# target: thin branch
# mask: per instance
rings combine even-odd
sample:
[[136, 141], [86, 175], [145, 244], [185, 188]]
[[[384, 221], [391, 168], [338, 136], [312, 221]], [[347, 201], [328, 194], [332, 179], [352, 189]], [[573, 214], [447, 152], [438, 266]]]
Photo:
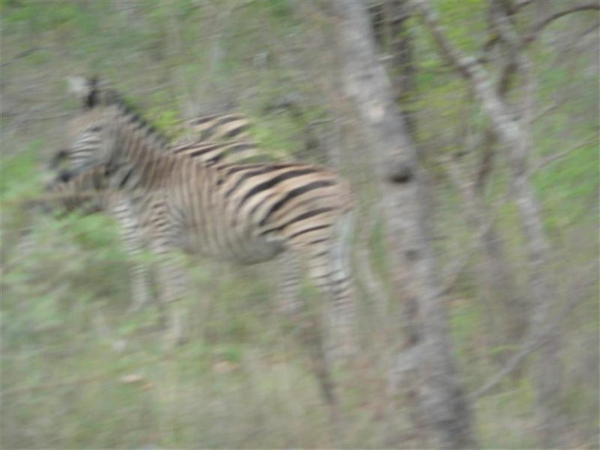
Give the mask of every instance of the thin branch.
[[513, 12], [516, 12], [525, 7], [529, 5], [535, 1], [536, 0], [521, 0], [514, 5]]
[[590, 146], [594, 144], [598, 144], [598, 138], [595, 138], [582, 142], [570, 148], [547, 157], [542, 159], [530, 169], [530, 175], [540, 170], [549, 164], [553, 162], [563, 158], [567, 156], [573, 152], [583, 147]]
[[600, 27], [600, 21], [597, 22], [597, 23], [585, 30], [577, 36], [577, 41], [578, 41], [585, 37], [589, 34], [596, 30], [596, 29]]
[[[523, 339], [520, 350], [510, 358], [506, 365], [477, 390], [469, 395], [472, 399], [476, 399], [485, 395], [497, 386], [504, 378], [515, 370], [526, 357], [544, 343], [564, 319], [569, 316], [570, 312], [576, 307], [586, 298], [583, 294], [570, 297], [566, 305], [556, 314], [552, 318], [548, 317], [549, 311], [547, 310], [545, 316], [540, 318], [539, 323], [543, 325], [539, 327], [532, 326], [529, 335]], [[595, 269], [596, 262], [594, 261], [592, 265]]]
[[578, 12], [591, 10], [600, 11], [600, 3], [589, 3], [587, 4], [579, 5], [553, 14], [541, 20], [534, 24], [523, 40], [523, 47], [533, 42], [539, 35], [542, 30], [556, 20], [567, 15]]
[[[486, 53], [493, 48], [493, 46], [497, 44], [500, 40], [500, 35], [495, 34], [490, 37], [482, 47], [482, 53]], [[510, 14], [513, 15], [525, 7], [533, 3], [536, 0], [522, 0], [513, 5], [510, 11]], [[488, 62], [487, 57], [482, 57], [477, 61], [482, 64]]]
[[[440, 295], [446, 294], [452, 290], [465, 270], [471, 258], [480, 247], [484, 237], [494, 225], [498, 219], [503, 208], [508, 202], [512, 194], [509, 189], [502, 198], [498, 200], [494, 206], [493, 211], [488, 216], [488, 220], [481, 224], [479, 230], [466, 254], [455, 263], [451, 268], [444, 271], [445, 273], [443, 279], [442, 287], [438, 293]], [[450, 177], [460, 190], [460, 186], [457, 176], [450, 176]], [[445, 163], [451, 167], [452, 162], [447, 159]], [[453, 171], [449, 170], [450, 174], [452, 175]]]
[[509, 48], [511, 52], [511, 59], [513, 60], [517, 57], [513, 54], [516, 53], [520, 46], [520, 38], [510, 21], [509, 16], [504, 11], [504, 9], [498, 0], [494, 0], [492, 3], [491, 16], [491, 21], [493, 27], [499, 35], [501, 39]]
[[458, 53], [449, 43], [445, 38], [443, 26], [440, 24], [438, 14], [430, 8], [428, 3], [424, 0], [413, 0], [412, 5], [421, 13], [428, 25], [431, 33], [440, 51], [440, 53], [447, 63], [457, 68], [466, 79], [472, 77], [468, 68], [476, 61], [472, 58], [467, 58]]
[[489, 231], [497, 220], [502, 206], [506, 204], [509, 196], [507, 194], [506, 198], [499, 202], [495, 209], [495, 211], [485, 224], [483, 224], [478, 232], [466, 254], [449, 269], [445, 270], [442, 286], [436, 295], [444, 295], [450, 292], [455, 286], [467, 267], [469, 262], [481, 245], [483, 238]]
[[532, 124], [534, 123], [549, 113], [559, 108], [564, 105], [569, 98], [569, 95], [563, 94], [559, 99], [555, 100], [555, 102], [550, 105], [546, 107], [533, 117], [532, 118]]
[[472, 57], [465, 55], [451, 44], [445, 34], [445, 29], [440, 23], [437, 12], [431, 6], [430, 0], [414, 0], [410, 3], [416, 8], [419, 14], [425, 21], [442, 57], [451, 65], [468, 81], [468, 85], [479, 101], [483, 110], [489, 118], [494, 132], [507, 148], [513, 148], [512, 157], [516, 163], [521, 164], [525, 158], [524, 149], [520, 144], [522, 137], [522, 131], [519, 122], [515, 120], [514, 113], [498, 95], [493, 88], [491, 78], [487, 70]]
[[12, 64], [21, 59], [37, 51], [41, 50], [41, 48], [39, 47], [35, 47], [28, 49], [20, 53], [16, 56], [10, 60], [2, 63], [1, 62], [0, 67], [4, 67], [8, 65]]

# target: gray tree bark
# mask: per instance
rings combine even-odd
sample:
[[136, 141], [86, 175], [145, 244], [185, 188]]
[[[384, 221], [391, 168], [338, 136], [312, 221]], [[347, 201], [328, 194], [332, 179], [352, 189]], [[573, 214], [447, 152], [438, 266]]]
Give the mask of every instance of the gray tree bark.
[[365, 134], [378, 158], [379, 175], [384, 195], [383, 203], [392, 262], [394, 266], [395, 286], [402, 286], [402, 301], [415, 308], [419, 332], [414, 337], [412, 353], [416, 355], [415, 367], [420, 381], [417, 392], [417, 402], [426, 422], [429, 433], [435, 440], [434, 447], [464, 449], [477, 447], [473, 436], [471, 411], [460, 384], [452, 354], [452, 347], [443, 295], [438, 275], [439, 271], [432, 248], [432, 232], [427, 215], [427, 200], [425, 172], [418, 165], [416, 151], [408, 133], [402, 115], [394, 101], [393, 89], [382, 65], [377, 59], [375, 44], [367, 13], [360, 0], [337, 0], [330, 5], [336, 15], [339, 46], [343, 61], [344, 88], [347, 95], [355, 100], [359, 114], [363, 121]]
[[417, 122], [415, 106], [417, 98], [416, 67], [415, 63], [413, 38], [406, 20], [410, 18], [411, 12], [407, 0], [388, 0], [385, 4], [384, 15], [390, 37], [391, 66], [394, 72], [391, 79], [396, 100], [400, 106], [407, 130], [413, 139], [417, 132]]

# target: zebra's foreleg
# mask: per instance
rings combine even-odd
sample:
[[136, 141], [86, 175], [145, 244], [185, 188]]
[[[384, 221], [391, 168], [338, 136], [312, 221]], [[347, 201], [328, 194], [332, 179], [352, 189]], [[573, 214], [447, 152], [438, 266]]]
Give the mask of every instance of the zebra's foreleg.
[[134, 312], [139, 310], [150, 303], [152, 299], [149, 287], [150, 285], [150, 269], [149, 264], [140, 261], [139, 258], [145, 247], [144, 238], [137, 215], [130, 201], [122, 197], [112, 201], [110, 210], [113, 217], [117, 221], [126, 252], [129, 257], [131, 285], [131, 304], [128, 312]]
[[279, 256], [276, 263], [280, 264], [280, 277], [277, 297], [278, 305], [278, 311], [282, 314], [292, 316], [298, 313], [303, 305], [303, 302], [300, 296], [300, 290], [302, 278], [301, 275], [301, 267], [299, 255], [295, 251], [287, 250]]
[[181, 301], [186, 291], [187, 279], [183, 265], [179, 257], [171, 258], [160, 261], [157, 267], [157, 281], [159, 288], [161, 302], [164, 307], [164, 313], [167, 330], [165, 338], [168, 346], [177, 346], [185, 343], [187, 339], [187, 325], [185, 321], [185, 314], [183, 302]]
[[187, 277], [182, 256], [173, 252], [178, 249], [172, 245], [172, 240], [169, 233], [162, 231], [160, 228], [151, 235], [150, 244], [151, 249], [158, 259], [156, 267], [157, 283], [160, 301], [164, 308], [165, 321], [167, 329], [165, 338], [168, 347], [184, 344], [187, 338], [184, 306], [181, 301], [186, 291], [187, 283]]

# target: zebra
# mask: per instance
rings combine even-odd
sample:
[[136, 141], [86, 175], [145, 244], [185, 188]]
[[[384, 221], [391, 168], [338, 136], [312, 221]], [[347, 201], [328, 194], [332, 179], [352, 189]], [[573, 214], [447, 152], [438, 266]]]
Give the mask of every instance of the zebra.
[[177, 301], [182, 298], [185, 285], [181, 261], [168, 259], [168, 254], [174, 249], [244, 264], [253, 264], [270, 260], [281, 254], [293, 254], [305, 268], [311, 280], [322, 292], [331, 296], [328, 311], [330, 342], [335, 353], [348, 354], [354, 347], [355, 308], [352, 281], [348, 261], [348, 239], [352, 230], [355, 195], [348, 181], [329, 169], [302, 163], [203, 164], [167, 151], [168, 145], [161, 136], [126, 105], [116, 91], [102, 89], [92, 83], [85, 101], [87, 108], [70, 124], [70, 153], [78, 154], [77, 149], [93, 140], [97, 140], [96, 151], [79, 160], [67, 178], [87, 177], [90, 170], [103, 172], [108, 180], [105, 185], [124, 193], [137, 217], [153, 252], [165, 262], [158, 267], [158, 284], [162, 288], [161, 299], [168, 306], [169, 340], [180, 343], [184, 337], [182, 311]]
[[[150, 266], [141, 262], [139, 256], [147, 246], [144, 242], [139, 223], [132, 210], [130, 199], [118, 192], [112, 192], [108, 195], [77, 195], [77, 189], [84, 187], [84, 184], [73, 183], [62, 186], [62, 182], [67, 180], [71, 164], [76, 167], [79, 160], [84, 159], [87, 153], [96, 151], [100, 142], [91, 135], [76, 151], [59, 150], [51, 159], [49, 163], [50, 170], [57, 173], [56, 179], [46, 187], [47, 192], [57, 196], [53, 204], [67, 211], [76, 211], [81, 214], [88, 214], [98, 212], [107, 212], [117, 223], [125, 249], [130, 261], [131, 297], [132, 301], [129, 311], [133, 312], [142, 308], [150, 302]], [[247, 132], [248, 122], [247, 118], [240, 114], [202, 116], [186, 122], [186, 131], [188, 135], [166, 149], [167, 152], [191, 158], [204, 164], [216, 164], [220, 162], [249, 161], [257, 156], [257, 145], [250, 140]], [[217, 142], [233, 138], [246, 139], [242, 141]], [[94, 181], [97, 182], [97, 175], [94, 173]]]

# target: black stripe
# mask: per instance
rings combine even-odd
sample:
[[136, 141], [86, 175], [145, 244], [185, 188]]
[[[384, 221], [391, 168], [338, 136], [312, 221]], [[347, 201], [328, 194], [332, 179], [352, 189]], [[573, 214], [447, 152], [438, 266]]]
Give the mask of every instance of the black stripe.
[[260, 164], [255, 165], [245, 165], [235, 166], [230, 169], [229, 174], [248, 169], [247, 173], [242, 174], [233, 187], [230, 188], [225, 194], [225, 198], [228, 199], [232, 194], [234, 192], [249, 178], [260, 175], [275, 171], [275, 169], [271, 166]]
[[[268, 164], [262, 163], [253, 163], [249, 164], [238, 164], [227, 166], [228, 172], [230, 174], [246, 170], [256, 169], [258, 168], [262, 170], [256, 172], [257, 174], [264, 173], [275, 170], [288, 168], [295, 167], [306, 167], [308, 166], [295, 163]], [[311, 168], [311, 170], [316, 172], [318, 170], [315, 168]], [[251, 177], [255, 174], [250, 174]]]
[[268, 195], [255, 205], [252, 208], [248, 213], [247, 216], [251, 218], [257, 212], [259, 208], [271, 199], [274, 194], [270, 194], [272, 195]]
[[233, 138], [239, 135], [244, 133], [246, 130], [246, 126], [245, 124], [236, 128], [232, 129], [234, 130], [230, 130], [224, 134], [223, 134], [222, 138]]
[[272, 214], [273, 214], [291, 200], [296, 197], [303, 194], [315, 189], [332, 186], [336, 184], [336, 182], [331, 180], [319, 180], [304, 185], [290, 191], [281, 199], [274, 203], [260, 222], [259, 225], [263, 226]]
[[321, 225], [301, 230], [296, 232], [288, 237], [290, 240], [295, 238], [303, 234], [308, 233], [314, 231], [322, 230], [323, 229], [331, 227], [328, 223], [327, 225]]
[[205, 147], [201, 149], [191, 152], [189, 154], [190, 157], [197, 157], [207, 153], [214, 150], [218, 148], [217, 145], [212, 145], [214, 146]]
[[325, 242], [326, 242], [330, 239], [324, 238], [320, 239], [319, 239], [308, 242], [306, 245], [313, 245]]
[[334, 210], [334, 208], [329, 207], [325, 207], [323, 208], [319, 208], [299, 215], [294, 218], [285, 224], [284, 227], [286, 227], [295, 222], [298, 222], [314, 216], [319, 215], [323, 213], [330, 212]]
[[[317, 215], [327, 212], [333, 211], [334, 208], [325, 207], [327, 208], [321, 208], [310, 211], [299, 215], [282, 225], [274, 228], [264, 229], [266, 230], [261, 231], [261, 235], [265, 235], [274, 232], [280, 232], [287, 227], [293, 223], [298, 222]], [[297, 235], [301, 233], [296, 233]]]
[[[301, 170], [296, 170], [285, 172], [274, 177], [264, 182], [260, 183], [256, 185], [248, 191], [246, 193], [242, 198], [239, 204], [238, 203], [238, 208], [242, 208], [245, 202], [253, 196], [265, 190], [270, 189], [284, 181], [294, 178], [309, 174], [315, 172], [310, 169], [303, 169]], [[261, 220], [261, 226], [263, 223]]]
[[200, 125], [205, 123], [213, 119], [219, 115], [208, 115], [210, 116], [205, 116], [195, 119], [191, 122], [193, 126], [194, 125]]
[[195, 143], [190, 143], [188, 144], [181, 144], [175, 147], [172, 147], [169, 149], [171, 153], [178, 154], [186, 151], [190, 149], [195, 147]]
[[119, 188], [121, 188], [121, 189], [125, 187], [127, 182], [131, 176], [134, 171], [134, 169], [135, 168], [131, 167], [126, 174], [122, 179], [119, 184]]
[[210, 121], [218, 118], [217, 124], [224, 122], [236, 120], [243, 120], [244, 118], [242, 115], [236, 114], [220, 115], [222, 114], [214, 114], [210, 115], [199, 117], [201, 118], [194, 119], [190, 122], [194, 125], [200, 125]]

